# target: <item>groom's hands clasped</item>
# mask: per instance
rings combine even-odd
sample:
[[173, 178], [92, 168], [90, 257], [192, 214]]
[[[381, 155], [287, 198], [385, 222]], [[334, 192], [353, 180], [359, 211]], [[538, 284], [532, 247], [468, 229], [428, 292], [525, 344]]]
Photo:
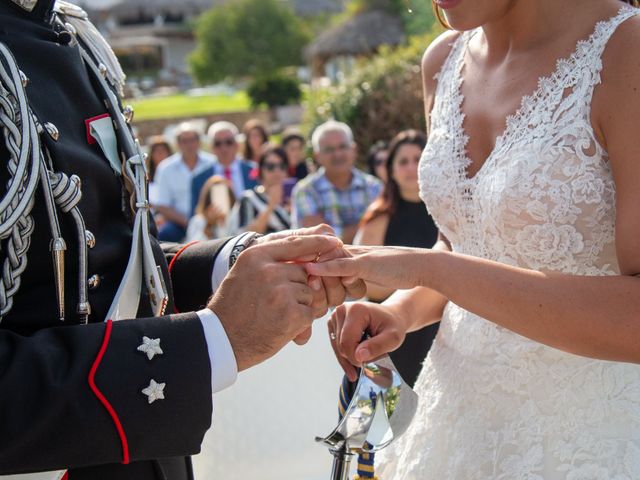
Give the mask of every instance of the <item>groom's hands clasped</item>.
[[279, 233], [264, 237], [241, 253], [208, 305], [221, 321], [236, 357], [238, 371], [242, 371], [271, 357], [291, 340], [302, 344], [310, 337], [312, 321], [326, 313], [329, 306], [334, 306], [343, 302], [347, 295], [362, 295], [365, 289], [363, 282], [353, 282], [346, 288], [339, 279], [322, 279], [306, 274], [305, 264], [323, 256], [334, 259], [342, 254], [342, 243], [328, 226], [323, 226]]

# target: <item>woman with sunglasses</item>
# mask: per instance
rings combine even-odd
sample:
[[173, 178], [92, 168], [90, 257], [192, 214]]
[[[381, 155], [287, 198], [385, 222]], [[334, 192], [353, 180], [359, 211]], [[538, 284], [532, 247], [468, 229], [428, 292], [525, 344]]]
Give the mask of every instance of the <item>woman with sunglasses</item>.
[[268, 148], [259, 158], [259, 176], [260, 184], [252, 189], [245, 191], [231, 213], [228, 227], [229, 233], [240, 233], [244, 231], [250, 231], [263, 234], [267, 234], [289, 229], [291, 224], [288, 208], [285, 204], [284, 183], [287, 178], [288, 164], [286, 153], [280, 148]]

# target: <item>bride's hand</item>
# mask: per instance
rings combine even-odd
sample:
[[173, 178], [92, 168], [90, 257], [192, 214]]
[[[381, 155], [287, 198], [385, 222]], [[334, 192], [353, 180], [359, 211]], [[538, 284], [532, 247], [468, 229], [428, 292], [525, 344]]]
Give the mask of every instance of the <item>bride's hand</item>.
[[342, 250], [346, 252], [346, 258], [329, 259], [321, 257], [317, 263], [307, 264], [306, 269], [308, 274], [320, 277], [342, 277], [345, 284], [358, 279], [374, 283], [384, 287], [399, 289], [409, 289], [421, 285], [425, 267], [423, 261], [428, 254], [429, 250], [412, 248], [379, 246], [344, 246]]
[[[386, 306], [378, 304], [361, 302], [341, 305], [334, 311], [328, 323], [328, 328], [332, 347], [340, 364], [351, 382], [357, 379], [356, 367], [398, 348], [403, 342], [406, 335], [407, 328], [403, 323], [402, 319]], [[361, 343], [362, 337], [365, 331], [371, 336]]]

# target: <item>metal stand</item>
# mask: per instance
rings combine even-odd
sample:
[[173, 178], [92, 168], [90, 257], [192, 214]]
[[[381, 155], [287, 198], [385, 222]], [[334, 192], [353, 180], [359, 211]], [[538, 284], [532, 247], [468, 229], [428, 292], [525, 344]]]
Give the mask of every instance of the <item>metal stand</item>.
[[330, 450], [330, 452], [334, 457], [332, 471], [330, 479], [333, 480], [348, 480], [349, 478], [350, 464], [354, 454], [350, 453], [344, 447], [339, 450]]

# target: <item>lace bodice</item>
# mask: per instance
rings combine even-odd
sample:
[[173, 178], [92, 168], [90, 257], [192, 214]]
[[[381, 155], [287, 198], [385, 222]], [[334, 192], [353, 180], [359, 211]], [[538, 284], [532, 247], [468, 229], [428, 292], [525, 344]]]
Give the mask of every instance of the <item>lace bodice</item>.
[[[640, 366], [594, 360], [568, 354], [519, 336], [451, 303], [446, 307], [438, 335], [415, 387], [422, 399], [418, 415], [406, 436], [380, 459], [383, 480], [451, 479], [456, 480], [519, 479], [616, 480], [640, 478]], [[619, 273], [615, 249], [615, 186], [605, 150], [596, 140], [589, 117], [593, 91], [600, 82], [602, 52], [617, 26], [640, 11], [624, 6], [615, 17], [598, 23], [589, 39], [579, 42], [573, 54], [558, 61], [554, 73], [539, 80], [536, 92], [522, 98], [519, 110], [507, 119], [506, 128], [481, 169], [472, 179], [467, 177], [468, 158], [461, 106], [465, 50], [474, 31], [460, 34], [439, 74], [428, 143], [420, 164], [421, 195], [441, 230], [451, 242], [455, 251], [529, 269], [584, 275], [614, 275]]]

